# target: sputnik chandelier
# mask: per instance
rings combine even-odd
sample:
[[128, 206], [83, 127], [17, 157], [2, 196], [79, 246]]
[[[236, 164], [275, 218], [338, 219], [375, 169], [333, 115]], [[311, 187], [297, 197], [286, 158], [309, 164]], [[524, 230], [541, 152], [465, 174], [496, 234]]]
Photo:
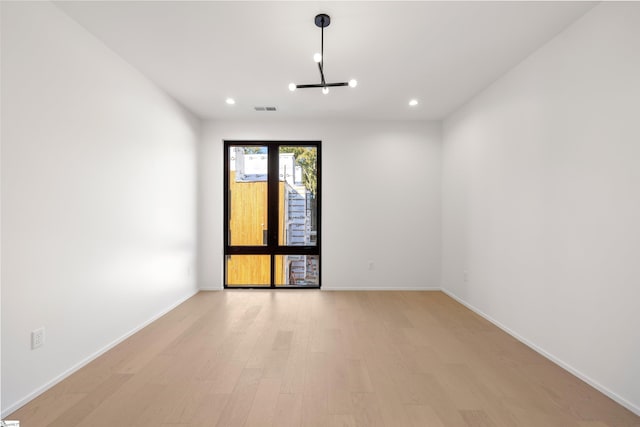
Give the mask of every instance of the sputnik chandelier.
[[296, 89], [313, 88], [321, 88], [323, 94], [327, 95], [329, 91], [329, 87], [337, 87], [342, 86], [357, 87], [357, 81], [352, 78], [349, 82], [327, 83], [325, 79], [324, 68], [324, 28], [329, 26], [330, 22], [330, 17], [326, 14], [319, 14], [315, 16], [315, 25], [321, 29], [321, 49], [320, 53], [316, 53], [313, 58], [316, 63], [318, 63], [319, 73], [320, 71], [321, 82], [317, 84], [301, 84], [289, 83], [289, 91], [295, 91]]

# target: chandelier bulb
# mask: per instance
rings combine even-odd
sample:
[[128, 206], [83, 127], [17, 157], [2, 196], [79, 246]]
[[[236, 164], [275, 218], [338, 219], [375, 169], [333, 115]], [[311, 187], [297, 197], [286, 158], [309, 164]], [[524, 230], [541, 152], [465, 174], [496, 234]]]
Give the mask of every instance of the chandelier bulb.
[[357, 80], [353, 79], [350, 79], [348, 83], [349, 87], [355, 88], [356, 87], [358, 83]]
[[316, 63], [320, 63], [322, 60], [322, 55], [319, 53], [315, 53], [313, 57], [313, 58]]
[[289, 90], [291, 91], [295, 91], [296, 89], [296, 84], [294, 83], [290, 83], [288, 86]]
[[329, 88], [325, 86], [325, 87], [322, 88], [322, 92], [325, 96], [326, 95], [329, 93]]

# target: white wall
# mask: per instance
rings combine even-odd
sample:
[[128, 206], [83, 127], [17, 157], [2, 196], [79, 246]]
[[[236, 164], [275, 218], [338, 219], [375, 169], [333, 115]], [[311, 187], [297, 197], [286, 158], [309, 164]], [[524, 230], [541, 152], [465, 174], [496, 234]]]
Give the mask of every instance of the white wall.
[[640, 123], [640, 3], [605, 3], [598, 6], [446, 120], [443, 126], [443, 285], [446, 290], [499, 323], [640, 414]]
[[[3, 416], [91, 356], [195, 292], [197, 288], [192, 272], [195, 253], [196, 199], [195, 153], [197, 144], [197, 121], [136, 71], [50, 3], [2, 3], [2, 406]], [[30, 330], [46, 327], [45, 346], [30, 351]]]
[[[223, 218], [223, 140], [322, 140], [322, 289], [413, 289], [440, 288], [440, 173], [440, 130], [438, 124], [410, 122], [273, 121], [210, 121], [203, 128], [203, 140], [199, 157], [199, 201], [200, 211], [199, 282], [202, 289], [221, 289], [223, 277]], [[368, 270], [369, 259], [375, 264], [373, 270]]]

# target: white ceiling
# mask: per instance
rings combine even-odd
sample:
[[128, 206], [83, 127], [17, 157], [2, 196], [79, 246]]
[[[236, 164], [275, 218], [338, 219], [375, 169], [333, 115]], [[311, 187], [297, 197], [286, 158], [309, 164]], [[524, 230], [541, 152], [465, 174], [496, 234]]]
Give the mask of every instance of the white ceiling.
[[[201, 117], [215, 119], [281, 117], [291, 118], [416, 119], [441, 119], [464, 103], [585, 13], [594, 2], [387, 2], [377, 1], [335, 2], [313, 1], [295, 2], [139, 1], [55, 2], [60, 8], [181, 103]], [[325, 97], [319, 89], [287, 90], [288, 83], [318, 83], [321, 77], [311, 56], [320, 49], [320, 30], [313, 22], [315, 14], [322, 12], [331, 15], [331, 25], [325, 29], [325, 70], [327, 81], [345, 81], [355, 77], [359, 83], [357, 88], [335, 88]], [[278, 112], [256, 112], [253, 106], [276, 106]], [[420, 100], [417, 108], [407, 106], [411, 97]], [[224, 102], [227, 97], [234, 97], [237, 103], [231, 107]]]

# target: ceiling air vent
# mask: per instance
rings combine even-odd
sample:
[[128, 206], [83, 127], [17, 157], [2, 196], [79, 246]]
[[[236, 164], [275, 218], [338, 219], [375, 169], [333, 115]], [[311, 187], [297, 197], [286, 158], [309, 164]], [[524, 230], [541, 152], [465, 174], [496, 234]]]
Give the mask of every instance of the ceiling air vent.
[[255, 111], [276, 111], [276, 107], [269, 106], [267, 107], [260, 106], [256, 106], [254, 107]]

